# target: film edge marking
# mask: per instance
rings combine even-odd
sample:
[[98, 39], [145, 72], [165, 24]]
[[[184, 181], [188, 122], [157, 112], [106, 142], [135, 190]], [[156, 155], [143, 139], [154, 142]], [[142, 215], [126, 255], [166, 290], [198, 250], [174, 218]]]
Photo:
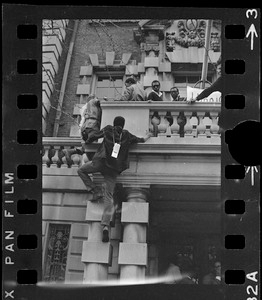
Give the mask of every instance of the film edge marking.
[[[10, 200], [8, 196], [9, 195], [13, 195], [14, 193], [14, 173], [12, 172], [5, 172], [4, 175], [4, 187], [7, 187], [8, 189], [4, 190], [4, 198], [5, 196], [3, 208], [4, 212], [4, 218], [14, 218], [14, 215], [10, 212], [9, 208], [6, 207], [5, 204], [9, 205], [14, 204], [14, 200]], [[6, 267], [11, 265], [15, 265], [15, 263], [12, 253], [14, 254], [15, 250], [14, 249], [14, 243], [9, 244], [9, 240], [14, 240], [15, 231], [11, 228], [5, 228], [6, 226], [4, 226], [4, 248], [3, 254], [4, 260], [4, 264]], [[7, 289], [4, 284], [4, 290], [5, 294], [4, 299], [15, 299], [14, 296], [15, 291], [14, 289], [8, 290]], [[5, 273], [6, 275], [7, 273], [7, 269]], [[6, 221], [5, 224], [6, 225]]]

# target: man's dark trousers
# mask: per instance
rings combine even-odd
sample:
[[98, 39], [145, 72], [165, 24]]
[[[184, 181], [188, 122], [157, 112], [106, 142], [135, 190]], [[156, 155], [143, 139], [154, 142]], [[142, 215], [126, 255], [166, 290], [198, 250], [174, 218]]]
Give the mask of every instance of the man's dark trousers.
[[102, 226], [110, 226], [110, 221], [114, 212], [114, 202], [113, 195], [116, 182], [116, 177], [117, 179], [118, 172], [110, 168], [105, 165], [105, 159], [101, 160], [90, 161], [81, 166], [78, 170], [78, 174], [84, 183], [88, 191], [90, 191], [95, 188], [95, 185], [91, 179], [89, 175], [95, 173], [99, 172], [103, 175], [104, 179], [105, 186], [104, 207], [101, 223]]

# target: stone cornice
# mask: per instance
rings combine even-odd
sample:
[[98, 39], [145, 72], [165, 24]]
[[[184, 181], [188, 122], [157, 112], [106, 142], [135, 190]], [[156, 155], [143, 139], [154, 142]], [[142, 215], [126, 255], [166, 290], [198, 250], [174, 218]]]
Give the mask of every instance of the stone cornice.
[[[117, 178], [117, 183], [121, 183], [124, 186], [145, 186], [147, 187], [151, 185], [164, 185], [168, 186], [179, 185], [194, 185], [201, 186], [205, 185], [210, 186], [221, 186], [221, 179], [220, 174], [214, 175], [210, 175], [194, 176], [194, 173], [190, 176], [186, 175], [177, 175], [165, 174], [163, 173], [158, 176], [146, 174], [139, 174], [139, 176], [135, 176], [124, 172]], [[103, 176], [96, 174], [93, 178], [98, 182], [103, 182]]]
[[[221, 178], [219, 168], [217, 174], [197, 174], [197, 176], [194, 174], [172, 174], [164, 173], [164, 170], [160, 170], [157, 177], [156, 174], [142, 173], [132, 173], [127, 170], [117, 177], [117, 183], [121, 184], [125, 187], [131, 187], [150, 188], [151, 185], [166, 186], [164, 187], [173, 186], [220, 186], [221, 184]], [[75, 191], [80, 192], [86, 191], [85, 187], [79, 179], [77, 173], [77, 169], [68, 168], [64, 169], [58, 168], [51, 168], [43, 167], [43, 188], [45, 191], [64, 190], [75, 192]], [[102, 184], [104, 181], [103, 176], [98, 173], [94, 174], [95, 183]], [[59, 182], [54, 178], [60, 178]], [[69, 180], [65, 180], [68, 176]]]
[[[197, 139], [191, 138], [184, 138], [184, 139], [172, 137], [168, 138], [164, 137], [152, 137], [145, 143], [140, 143], [132, 146], [130, 150], [130, 154], [134, 153], [135, 154], [181, 154], [186, 155], [191, 154], [198, 155], [196, 154], [207, 155], [221, 155], [221, 147], [220, 142], [212, 141], [212, 139], [206, 138], [195, 140]], [[49, 147], [51, 146], [56, 147], [73, 146], [81, 146], [82, 138], [62, 137], [43, 137], [43, 146]], [[100, 144], [100, 142], [96, 142], [98, 143], [88, 144], [86, 151], [89, 152], [94, 152]]]
[[212, 111], [213, 112], [220, 112], [221, 110], [221, 103], [219, 102], [201, 102], [195, 103], [192, 105], [186, 104], [185, 101], [169, 101], [149, 102], [145, 101], [141, 102], [129, 101], [109, 101], [107, 102], [101, 102], [101, 105], [102, 109], [107, 107], [114, 108], [130, 108], [135, 107], [151, 109], [161, 111], [174, 110], [179, 111], [200, 112], [198, 111], [208, 112]]

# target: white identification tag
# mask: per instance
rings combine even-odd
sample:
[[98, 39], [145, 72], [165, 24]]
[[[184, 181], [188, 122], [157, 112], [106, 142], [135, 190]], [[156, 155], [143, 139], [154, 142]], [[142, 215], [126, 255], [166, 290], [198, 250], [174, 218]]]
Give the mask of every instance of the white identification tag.
[[117, 158], [119, 153], [120, 148], [120, 144], [116, 143], [115, 142], [111, 156], [115, 158]]

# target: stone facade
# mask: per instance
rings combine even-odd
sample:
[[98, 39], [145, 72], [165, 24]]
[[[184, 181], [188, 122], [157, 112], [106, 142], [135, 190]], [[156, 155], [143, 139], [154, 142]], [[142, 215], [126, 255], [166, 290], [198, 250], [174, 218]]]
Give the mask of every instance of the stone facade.
[[[53, 274], [51, 265], [46, 270], [45, 278], [61, 278], [66, 281], [82, 281], [90, 283], [96, 280], [118, 279], [122, 280], [131, 279], [141, 280], [147, 277], [159, 275], [167, 262], [167, 257], [163, 253], [181, 252], [186, 256], [193, 257], [200, 270], [199, 277], [207, 272], [209, 260], [216, 256], [220, 238], [219, 218], [220, 214], [220, 129], [218, 125], [218, 118], [221, 108], [219, 103], [201, 103], [191, 106], [181, 102], [177, 103], [171, 102], [170, 88], [177, 84], [182, 89], [200, 76], [203, 59], [203, 48], [192, 46], [182, 49], [181, 45], [171, 50], [167, 45], [166, 35], [177, 29], [178, 21], [164, 20], [80, 20], [76, 22], [69, 20], [58, 65], [58, 71], [54, 79], [54, 89], [50, 99], [51, 106], [58, 108], [58, 98], [62, 100], [61, 118], [57, 119], [57, 111], [52, 107], [45, 116], [47, 124], [43, 141], [43, 261], [52, 261], [52, 253], [57, 254], [55, 263], [58, 271]], [[157, 126], [157, 135], [143, 144], [138, 144], [130, 150], [130, 168], [118, 176], [115, 198], [118, 204], [117, 211], [111, 222], [111, 242], [102, 244], [100, 222], [102, 210], [102, 203], [90, 203], [85, 187], [77, 174], [77, 168], [88, 160], [87, 154], [72, 156], [73, 163], [69, 165], [61, 153], [62, 149], [80, 145], [79, 118], [79, 110], [85, 102], [88, 95], [94, 93], [103, 96], [104, 90], [109, 91], [110, 77], [114, 80], [114, 92], [112, 97], [123, 93], [125, 79], [132, 74], [137, 75], [147, 92], [151, 91], [151, 82], [155, 79], [160, 80], [164, 103], [122, 103], [111, 101], [102, 104], [102, 127], [111, 123], [115, 116], [121, 114], [126, 118], [126, 129], [138, 136], [143, 136], [146, 130], [152, 130], [151, 120], [154, 110], [159, 112], [160, 120]], [[54, 246], [48, 248], [52, 238], [57, 241], [57, 248], [62, 237], [66, 238], [69, 233], [68, 247], [60, 251]], [[186, 121], [183, 134], [179, 133], [178, 117], [180, 113], [184, 114]], [[217, 49], [208, 53], [214, 64], [221, 54]], [[217, 78], [210, 62], [208, 68], [208, 75], [212, 82]], [[94, 174], [93, 179], [99, 186], [103, 183], [102, 175]], [[91, 144], [87, 151], [93, 154], [100, 142]], [[168, 112], [174, 121], [170, 125], [165, 119]], [[50, 228], [57, 233], [56, 239], [51, 236]], [[63, 268], [58, 269], [59, 259], [63, 261]], [[66, 77], [63, 96], [60, 92]], [[68, 55], [72, 55], [68, 66]], [[56, 124], [58, 132], [54, 135]], [[64, 229], [67, 235], [62, 235]]]

